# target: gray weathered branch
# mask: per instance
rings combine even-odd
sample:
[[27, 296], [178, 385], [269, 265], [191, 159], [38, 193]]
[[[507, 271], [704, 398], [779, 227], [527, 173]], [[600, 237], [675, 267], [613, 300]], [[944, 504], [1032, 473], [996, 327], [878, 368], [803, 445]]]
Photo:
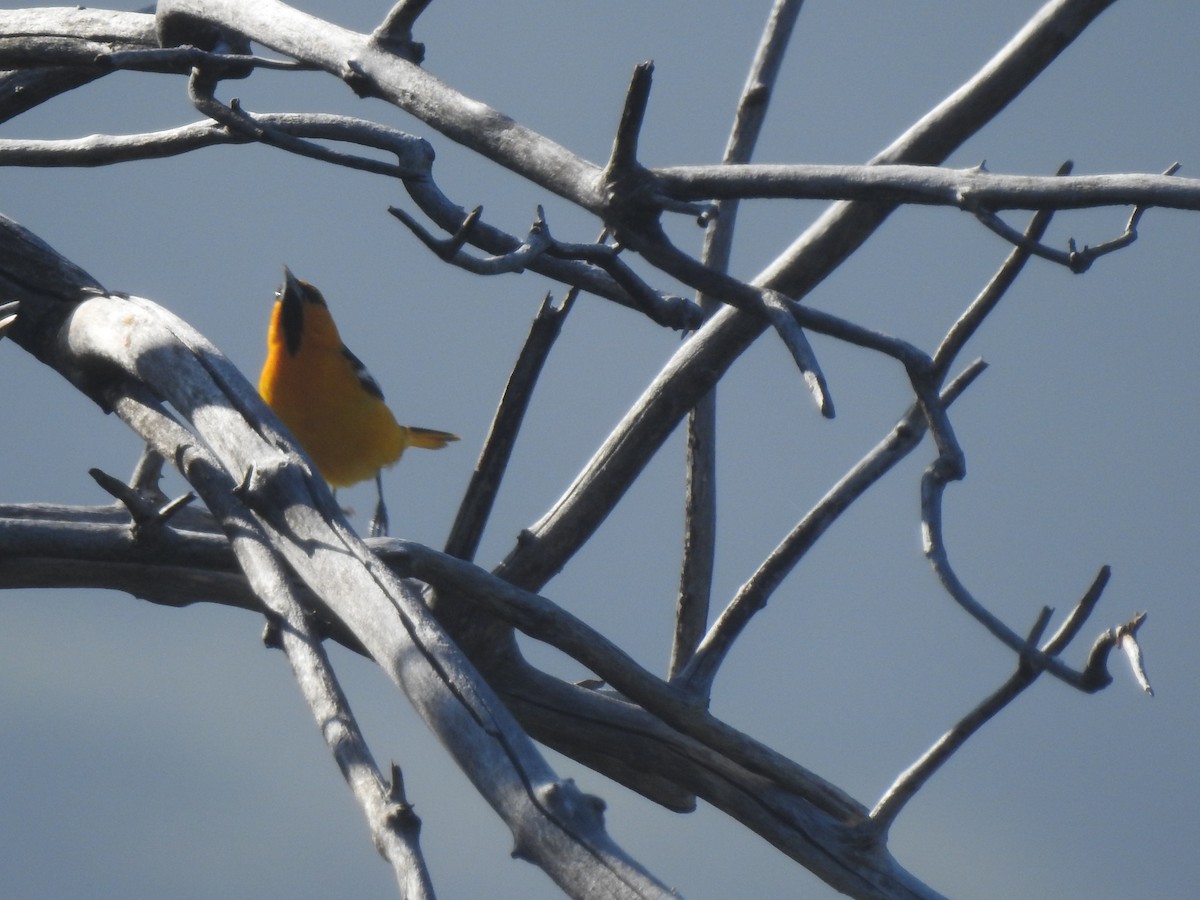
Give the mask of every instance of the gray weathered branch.
[[[722, 310], [676, 353], [554, 506], [526, 530], [528, 537], [512, 549], [499, 569], [503, 577], [536, 591], [563, 566], [606, 517], [638, 474], [695, 403], [712, 389], [735, 359], [761, 334], [766, 324], [760, 318], [728, 307]], [[1053, 0], [990, 63], [876, 158], [876, 164], [911, 163], [936, 164], [1019, 94], [1112, 0]], [[838, 203], [816, 221], [790, 248], [755, 279], [755, 283], [798, 298], [810, 291], [864, 241], [894, 208], [891, 204]]]
[[[175, 463], [221, 520], [231, 508], [244, 518], [227, 531], [242, 567], [269, 607], [288, 590], [286, 581], [262, 565], [289, 571], [306, 583], [405, 693], [478, 789], [513, 831], [517, 854], [536, 863], [572, 896], [647, 897], [667, 892], [606, 836], [596, 805], [569, 782], [558, 779], [497, 697], [436, 623], [413, 588], [397, 578], [370, 553], [345, 522], [331, 494], [243, 376], [194, 330], [150, 301], [111, 294], [12, 221], [2, 219], [0, 233], [0, 300], [19, 299], [22, 311], [8, 335], [98, 401], [141, 423], [129, 397], [144, 407], [145, 390], [171, 404], [189, 425], [165, 427], [170, 420], [160, 417], [145, 436], [157, 439], [156, 451]], [[324, 725], [330, 712], [324, 705], [313, 712]]]

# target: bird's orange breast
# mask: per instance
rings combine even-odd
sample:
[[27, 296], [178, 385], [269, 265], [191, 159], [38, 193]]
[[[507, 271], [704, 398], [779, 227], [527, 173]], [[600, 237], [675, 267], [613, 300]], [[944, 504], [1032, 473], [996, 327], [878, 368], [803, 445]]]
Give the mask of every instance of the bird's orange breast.
[[290, 355], [284, 344], [280, 321], [281, 303], [275, 303], [268, 339], [268, 356], [260, 377], [259, 392], [306, 450], [324, 478], [333, 486], [347, 486], [372, 477], [381, 468], [396, 463], [407, 445], [406, 434], [382, 399], [364, 389], [356, 372], [344, 354], [342, 344], [325, 309], [306, 309], [304, 338], [295, 352]]

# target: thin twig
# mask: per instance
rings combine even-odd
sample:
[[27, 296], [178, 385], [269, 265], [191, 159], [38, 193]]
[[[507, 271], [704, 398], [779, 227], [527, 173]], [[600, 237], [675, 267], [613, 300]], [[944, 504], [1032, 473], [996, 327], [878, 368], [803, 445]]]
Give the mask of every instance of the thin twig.
[[[824, 415], [833, 416], [826, 383], [806, 338], [798, 326], [797, 320], [782, 309], [783, 299], [750, 290], [706, 290], [704, 272], [711, 272], [719, 284], [724, 272], [715, 270], [679, 251], [668, 240], [659, 223], [659, 212], [666, 210], [696, 213], [701, 224], [711, 222], [716, 210], [691, 205], [669, 198], [658, 189], [655, 177], [637, 161], [638, 136], [644, 120], [652, 81], [653, 64], [643, 63], [636, 67], [629, 87], [610, 158], [602, 177], [606, 204], [603, 217], [619, 243], [626, 244], [647, 258], [651, 263], [717, 300], [747, 309], [761, 316], [779, 332]], [[690, 280], [684, 272], [700, 280]]]
[[[656, 267], [668, 272], [695, 290], [711, 295], [727, 305], [760, 317], [764, 323], [771, 323], [771, 317], [766, 308], [768, 295], [776, 305], [782, 305], [798, 325], [809, 330], [836, 338], [861, 347], [882, 353], [899, 361], [908, 369], [929, 368], [929, 356], [910, 343], [802, 303], [771, 288], [757, 286], [709, 268], [674, 246], [661, 232], [643, 244], [638, 252]], [[809, 365], [813, 360], [794, 359], [799, 366]], [[816, 373], [819, 385], [826, 382], [818, 369]]]
[[1130, 623], [1120, 626], [1116, 630], [1118, 645], [1126, 655], [1138, 684], [1148, 696], [1154, 696], [1154, 691], [1150, 683], [1145, 669], [1143, 656], [1140, 645], [1137, 640], [1137, 633], [1146, 619], [1146, 613], [1142, 612], [1136, 615]]
[[961, 480], [966, 475], [965, 455], [959, 444], [952, 424], [937, 390], [937, 383], [931, 364], [918, 370], [911, 367], [907, 369], [916, 396], [939, 455], [930, 468], [937, 470], [940, 478], [946, 481]]
[[[441, 259], [461, 266], [476, 274], [493, 274], [500, 270], [498, 266], [489, 270], [481, 265], [477, 268], [471, 267], [476, 263], [481, 261], [468, 258], [458, 259], [460, 252], [468, 241], [470, 234], [482, 213], [482, 206], [477, 206], [468, 213], [454, 233], [447, 238], [439, 238], [427, 230], [414, 218], [401, 208], [389, 207], [388, 212], [407, 226], [414, 235]], [[509, 253], [505, 253], [505, 258], [518, 252], [519, 248]], [[511, 267], [504, 271], [514, 271]], [[496, 260], [502, 257], [491, 257]]]
[[977, 599], [959, 579], [951, 563], [945, 546], [942, 518], [942, 500], [948, 479], [935, 463], [928, 468], [921, 481], [922, 539], [925, 555], [943, 587], [953, 600], [981, 624], [1002, 643], [1027, 660], [1067, 684], [1087, 693], [1095, 693], [1112, 681], [1104, 665], [1108, 649], [1115, 643], [1115, 635], [1108, 631], [1097, 641], [1083, 670], [1075, 670], [1058, 659], [1039, 650], [1014, 632]]
[[377, 161], [340, 152], [294, 136], [243, 110], [235, 100], [227, 106], [216, 99], [214, 92], [217, 81], [202, 70], [196, 68], [189, 79], [189, 96], [196, 109], [232, 131], [240, 133], [253, 140], [274, 146], [302, 156], [350, 168], [378, 172], [384, 169]]
[[[215, 121], [207, 120], [160, 131], [126, 135], [91, 135], [85, 138], [54, 140], [0, 139], [0, 166], [100, 166], [138, 160], [170, 157], [213, 146], [260, 141], [260, 134], [253, 128], [232, 129]], [[238, 112], [243, 119], [273, 133], [283, 133], [294, 137], [348, 142], [388, 152], [396, 157], [396, 162], [344, 154], [329, 162], [399, 179], [429, 178], [433, 151], [427, 141], [386, 126], [355, 117], [317, 113], [250, 113], [239, 107]]]
[[[329, 162], [402, 180], [405, 187], [427, 216], [452, 232], [461, 232], [469, 215], [440, 192], [431, 175], [432, 149], [425, 140], [370, 121], [347, 116], [323, 114], [250, 113], [239, 106], [236, 113], [262, 127], [264, 133], [354, 143], [395, 154], [397, 163], [344, 153]], [[237, 130], [210, 120], [166, 130], [134, 135], [94, 135], [77, 139], [55, 140], [0, 139], [0, 165], [27, 166], [96, 166], [177, 155], [212, 146], [260, 141], [263, 137], [254, 127]], [[654, 291], [618, 258], [616, 248], [602, 245], [581, 245], [556, 242], [543, 254], [526, 260], [531, 270], [645, 313], [654, 322], [678, 330], [691, 330], [702, 321], [699, 307], [687, 299]], [[478, 220], [470, 221], [469, 242], [502, 257], [520, 248], [522, 241]], [[440, 255], [444, 242], [424, 230], [401, 209], [390, 210]], [[270, 141], [281, 149], [292, 149]]]
[[644, 62], [635, 66], [627, 91], [625, 101], [616, 131], [609, 161], [605, 169], [605, 181], [610, 184], [634, 177], [640, 167], [637, 151], [640, 131], [644, 122], [652, 84], [654, 66], [653, 62]]
[[[1031, 665], [1022, 657], [1018, 662], [1015, 672], [1008, 680], [951, 728], [889, 787], [871, 813], [872, 827], [878, 835], [885, 835], [903, 808], [947, 761], [984, 725], [1040, 677], [1041, 670]], [[1109, 579], [1110, 571], [1107, 566], [1102, 568], [1093, 582], [1060, 629], [1041, 650], [1048, 656], [1055, 656], [1065, 648], [1096, 606]], [[1051, 610], [1045, 607], [1026, 639], [1026, 645], [1036, 646], [1048, 623]]]
[[[1022, 242], [1017, 245], [994, 276], [947, 333], [933, 356], [933, 366], [936, 377], [943, 378], [958, 353], [997, 305], [1023, 269], [1031, 256], [1032, 250], [1025, 246], [1026, 241], [1037, 244], [1045, 233], [1054, 214], [1054, 210], [1039, 210], [1032, 217], [1024, 232]], [[1058, 176], [1069, 175], [1073, 164], [1066, 160], [1057, 171]]]
[[[1031, 240], [1028, 235], [1021, 235], [1005, 223], [992, 211], [982, 206], [973, 210], [977, 218], [990, 229], [1016, 246], [1045, 259], [1059, 264], [1078, 274], [1086, 272], [1097, 258], [1131, 245], [1137, 239], [1137, 227], [1148, 206], [1141, 202], [1133, 210], [1121, 235], [1099, 245], [1078, 249], [1074, 238], [1069, 239], [1068, 250], [1063, 251], [1048, 247], [1037, 240]], [[1172, 177], [1182, 165], [1176, 161], [1162, 173], [1162, 177]]]
[[762, 293], [763, 307], [769, 321], [790, 353], [800, 373], [822, 416], [831, 419], [836, 414], [827, 381], [814, 352], [794, 312], [796, 305], [790, 299], [775, 291], [764, 289]]
[[223, 78], [237, 78], [247, 76], [254, 68], [281, 71], [315, 71], [315, 66], [297, 60], [266, 57], [245, 53], [231, 53], [207, 51], [197, 47], [184, 47], [119, 50], [93, 57], [92, 64], [105, 68], [138, 71], [172, 73], [185, 73], [194, 68], [203, 68], [207, 75]]
[[668, 667], [668, 678], [674, 680], [692, 658], [708, 624], [715, 560], [717, 515], [716, 510], [716, 457], [715, 440], [716, 394], [715, 389], [700, 400], [688, 417], [685, 466], [686, 476], [684, 503], [685, 521], [679, 585], [675, 610], [671, 652]]
[[[567, 243], [556, 240], [551, 234], [543, 208], [539, 205], [532, 225], [524, 241], [500, 254], [479, 259], [463, 251], [466, 244], [476, 242], [474, 237], [480, 224], [481, 206], [473, 209], [448, 238], [437, 238], [405, 211], [396, 207], [389, 207], [389, 212], [409, 228], [419, 240], [443, 260], [475, 274], [492, 275], [524, 271], [545, 258], [580, 261], [598, 267], [626, 292], [626, 304], [642, 312], [658, 324], [673, 327], [695, 327], [700, 321], [699, 307], [684, 300], [656, 292], [619, 258], [620, 248], [604, 243], [604, 233], [596, 243]], [[680, 321], [680, 311], [687, 314], [686, 320]]]
[[163, 500], [167, 499], [159, 487], [165, 461], [160, 454], [147, 444], [144, 448], [131, 476], [129, 482], [130, 486], [145, 495], [158, 497]]
[[[776, 0], [770, 12], [740, 97], [722, 163], [730, 166], [748, 163], [758, 140], [794, 26], [803, 5], [803, 0]], [[717, 211], [706, 233], [701, 259], [706, 266], [727, 273], [739, 204], [736, 197], [715, 203]], [[832, 401], [822, 380], [819, 385], [810, 384], [822, 413], [832, 418]], [[799, 353], [790, 346], [797, 361], [813, 358], [811, 349], [800, 332], [796, 337], [807, 345]], [[807, 376], [819, 373], [819, 369], [806, 369], [803, 364], [800, 369]], [[717, 302], [701, 293], [701, 304]], [[778, 328], [779, 324], [773, 317], [772, 324]], [[768, 311], [774, 306], [768, 300]]]
[[473, 559], [490, 513], [536, 383], [544, 364], [578, 292], [572, 288], [558, 307], [548, 293], [535, 318], [512, 371], [445, 545], [445, 553], [468, 561]]
[[716, 212], [712, 203], [683, 201], [667, 196], [657, 189], [654, 177], [638, 160], [638, 143], [649, 102], [654, 66], [652, 62], [644, 62], [635, 66], [626, 95], [609, 160], [600, 177], [603, 205], [601, 213], [606, 225], [620, 243], [625, 243], [628, 237], [635, 247], [643, 230], [655, 230], [661, 211], [671, 211], [696, 217], [698, 224], [705, 225]]
[[[765, 607], [771, 595], [822, 535], [859, 497], [919, 445], [926, 431], [926, 419], [917, 403], [907, 410], [888, 435], [834, 485], [800, 521], [742, 586], [706, 634], [689, 663], [674, 681], [692, 697], [709, 697], [716, 673], [736, 640], [756, 613]], [[946, 387], [941, 398], [946, 405], [952, 404], [986, 367], [977, 360]]]

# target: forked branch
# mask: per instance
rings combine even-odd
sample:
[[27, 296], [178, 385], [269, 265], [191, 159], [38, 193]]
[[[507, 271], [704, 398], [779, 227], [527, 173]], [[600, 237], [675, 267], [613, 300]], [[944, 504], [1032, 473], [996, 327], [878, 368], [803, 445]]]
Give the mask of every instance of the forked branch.
[[[350, 530], [330, 493], [243, 376], [203, 337], [150, 301], [108, 294], [91, 278], [12, 222], [0, 219], [0, 286], [23, 304], [10, 336], [100, 402], [126, 416], [165, 458], [171, 458], [221, 522], [254, 588], [268, 592], [267, 608], [279, 611], [285, 644], [296, 634], [299, 647], [317, 643], [303, 622], [295, 622], [274, 601], [291, 603], [288, 569], [326, 604], [406, 695], [513, 832], [518, 853], [534, 861], [568, 892], [578, 892], [577, 883], [606, 884], [614, 897], [662, 896], [667, 891], [619, 849], [605, 833], [594, 804], [569, 783], [558, 779], [496, 696], [438, 626], [412, 586], [393, 576]], [[158, 398], [170, 403], [189, 424], [187, 429], [160, 413]], [[314, 710], [322, 725], [344, 713]], [[154, 428], [140, 426], [146, 417], [153, 418]]]
[[[886, 833], [905, 805], [969, 738], [1035, 681], [1041, 673], [1040, 669], [1030, 664], [1027, 658], [1021, 656], [1014, 673], [1007, 681], [947, 732], [889, 788], [871, 813], [872, 822], [881, 833]], [[1057, 656], [1078, 633], [1097, 604], [1108, 581], [1111, 570], [1106, 565], [1056, 633], [1040, 650], [1047, 656]], [[1052, 610], [1044, 607], [1026, 640], [1027, 645], [1036, 646], [1049, 622]]]

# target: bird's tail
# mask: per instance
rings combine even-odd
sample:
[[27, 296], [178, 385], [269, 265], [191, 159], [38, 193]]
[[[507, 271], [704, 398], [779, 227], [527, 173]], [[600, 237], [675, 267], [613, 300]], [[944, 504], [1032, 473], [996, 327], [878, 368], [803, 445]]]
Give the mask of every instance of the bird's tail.
[[406, 446], [430, 449], [436, 449], [443, 448], [449, 443], [460, 439], [458, 435], [442, 431], [417, 427], [402, 426], [406, 434]]

